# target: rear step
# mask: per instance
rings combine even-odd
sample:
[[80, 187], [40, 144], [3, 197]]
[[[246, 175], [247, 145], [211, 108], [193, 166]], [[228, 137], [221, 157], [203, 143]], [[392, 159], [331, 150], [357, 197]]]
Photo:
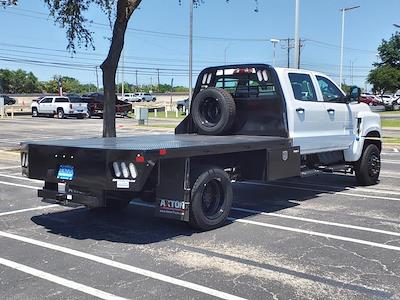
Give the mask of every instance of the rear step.
[[319, 166], [315, 169], [305, 169], [305, 170], [301, 172], [300, 176], [303, 177], [309, 177], [323, 173], [340, 173], [349, 174], [353, 173], [353, 169], [351, 166], [343, 164], [337, 164], [339, 165], [325, 166]]

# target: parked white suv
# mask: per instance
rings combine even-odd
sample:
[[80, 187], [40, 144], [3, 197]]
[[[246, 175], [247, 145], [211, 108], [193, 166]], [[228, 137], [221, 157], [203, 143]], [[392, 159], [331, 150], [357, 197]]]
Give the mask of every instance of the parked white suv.
[[149, 93], [139, 92], [137, 94], [136, 92], [134, 98], [136, 98], [136, 101], [141, 102], [139, 101], [147, 102], [156, 101], [156, 97]]
[[73, 116], [79, 118], [85, 118], [88, 114], [87, 103], [82, 102], [80, 98], [76, 97], [71, 97], [71, 98], [59, 96], [50, 96], [42, 98], [39, 102], [32, 102], [31, 106], [32, 116], [37, 117], [41, 115], [45, 115], [52, 116], [57, 115], [57, 117], [61, 119], [68, 116]]

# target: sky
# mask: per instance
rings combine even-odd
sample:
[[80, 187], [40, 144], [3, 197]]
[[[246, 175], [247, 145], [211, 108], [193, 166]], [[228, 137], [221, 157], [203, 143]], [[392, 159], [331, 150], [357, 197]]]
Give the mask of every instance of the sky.
[[[304, 39], [301, 58], [301, 67], [326, 73], [338, 82], [339, 75], [341, 28], [341, 15], [340, 8], [360, 5], [361, 7], [346, 13], [344, 48], [344, 79], [346, 83], [366, 87], [366, 77], [373, 63], [377, 61], [377, 48], [383, 39], [389, 39], [396, 30], [394, 23], [400, 24], [400, 0], [300, 0], [300, 36]], [[254, 0], [204, 0], [203, 4], [194, 9], [194, 80], [199, 72], [206, 67], [234, 63], [273, 63], [273, 46], [269, 39], [278, 39], [282, 41], [276, 45], [276, 66], [286, 67], [287, 63], [286, 39], [294, 37], [295, 0], [259, 0], [257, 6]], [[42, 0], [19, 0], [19, 6], [0, 10], [0, 68], [31, 70], [40, 80], [49, 80], [55, 75], [70, 76], [78, 79], [83, 83], [96, 83], [96, 69], [105, 57], [110, 44], [111, 31], [105, 14], [94, 5], [86, 14], [88, 20], [94, 21], [88, 25], [93, 34], [95, 50], [80, 48], [74, 56], [66, 50], [67, 42], [64, 29], [54, 22]], [[126, 34], [124, 68], [120, 65], [117, 81], [121, 83], [123, 70], [125, 82], [136, 84], [136, 75], [138, 84], [157, 84], [159, 75], [161, 84], [170, 84], [173, 78], [174, 86], [181, 85], [188, 86], [188, 60], [189, 0], [161, 0], [143, 0], [141, 6], [132, 17]], [[293, 50], [289, 58], [293, 63]], [[101, 86], [101, 75], [99, 70], [99, 78]]]

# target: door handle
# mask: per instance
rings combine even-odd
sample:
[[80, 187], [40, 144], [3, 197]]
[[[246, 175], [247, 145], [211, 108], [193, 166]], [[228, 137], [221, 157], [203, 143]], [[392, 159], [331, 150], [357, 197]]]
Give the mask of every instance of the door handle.
[[330, 108], [326, 110], [328, 111], [326, 112], [330, 113], [334, 113], [335, 111], [335, 109]]
[[296, 112], [301, 113], [301, 114], [305, 112], [305, 109], [303, 108], [298, 108], [297, 107]]

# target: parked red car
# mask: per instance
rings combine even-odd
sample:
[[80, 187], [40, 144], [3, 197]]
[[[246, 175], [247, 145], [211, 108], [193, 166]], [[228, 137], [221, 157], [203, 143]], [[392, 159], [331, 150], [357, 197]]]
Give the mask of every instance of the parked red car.
[[[89, 93], [91, 94], [86, 94], [81, 97], [82, 101], [83, 102], [87, 103], [89, 117], [96, 116], [103, 117], [104, 101], [104, 95], [100, 93]], [[118, 100], [116, 96], [116, 115], [123, 116], [127, 116], [128, 112], [132, 111], [132, 104], [119, 100]]]
[[368, 105], [373, 106], [381, 105], [382, 103], [374, 98], [369, 96], [362, 96], [364, 95], [360, 96], [360, 102], [362, 102], [368, 104]]

